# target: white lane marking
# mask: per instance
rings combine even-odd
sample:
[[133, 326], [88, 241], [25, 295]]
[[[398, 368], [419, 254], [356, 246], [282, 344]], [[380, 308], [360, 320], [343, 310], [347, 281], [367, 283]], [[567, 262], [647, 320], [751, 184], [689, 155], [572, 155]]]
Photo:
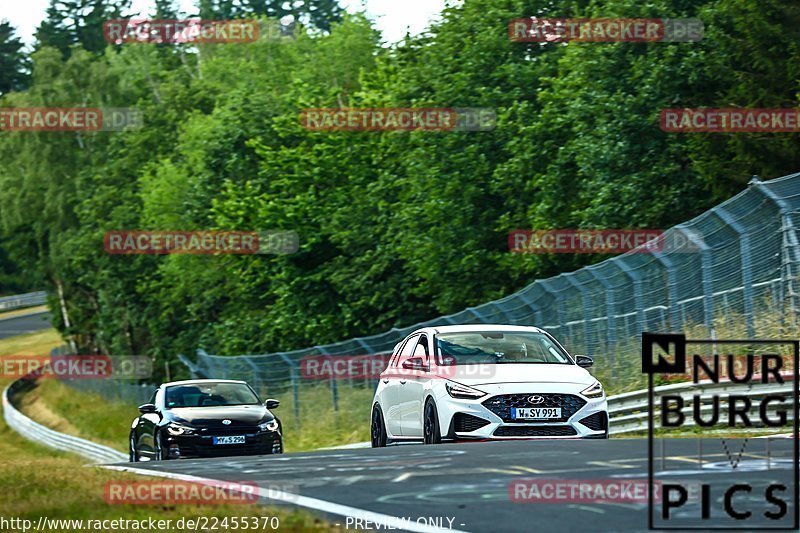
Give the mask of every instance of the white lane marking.
[[413, 476], [414, 474], [410, 472], [406, 472], [398, 476], [394, 479], [393, 478], [392, 482], [401, 482]]
[[[293, 494], [281, 491], [271, 491], [267, 488], [258, 487], [259, 496], [268, 500], [275, 500], [323, 512], [379, 524], [385, 528], [391, 527], [395, 529], [423, 533], [468, 533], [462, 530], [435, 527], [392, 516], [313, 498]], [[230, 482], [191, 475], [114, 465], [98, 465], [102, 468], [157, 477], [161, 477], [212, 486], [220, 486], [230, 488]]]

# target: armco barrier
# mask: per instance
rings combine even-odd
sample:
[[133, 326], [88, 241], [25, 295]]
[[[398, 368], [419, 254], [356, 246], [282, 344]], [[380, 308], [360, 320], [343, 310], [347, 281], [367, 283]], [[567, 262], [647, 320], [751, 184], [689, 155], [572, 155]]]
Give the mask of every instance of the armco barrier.
[[19, 411], [14, 404], [14, 396], [32, 383], [30, 380], [23, 378], [14, 382], [3, 391], [2, 402], [4, 417], [8, 426], [25, 438], [54, 449], [78, 454], [98, 463], [110, 463], [128, 461], [127, 455], [108, 447], [91, 442], [87, 440], [61, 433], [48, 428], [34, 421]]
[[[739, 384], [730, 382], [713, 383], [709, 381], [678, 383], [660, 386], [654, 389], [656, 394], [668, 392], [682, 397], [684, 401], [683, 413], [688, 415], [692, 412], [694, 395], [699, 395], [701, 401], [709, 399], [714, 395], [727, 394], [735, 391], [739, 395], [750, 397], [762, 397], [766, 394], [791, 398], [794, 390], [793, 375], [784, 373], [785, 383], [779, 386], [772, 384], [750, 383]], [[608, 398], [610, 429], [612, 435], [643, 431], [648, 430], [648, 393], [646, 389], [613, 396]], [[708, 412], [713, 407], [704, 401], [700, 412]], [[727, 405], [723, 403], [720, 407], [720, 416], [727, 415]], [[692, 417], [687, 415], [685, 425], [692, 425]], [[788, 420], [792, 418], [793, 413], [791, 409], [787, 413]], [[660, 409], [656, 405], [654, 417]]]
[[0, 311], [6, 311], [46, 304], [46, 293], [42, 291], [40, 292], [36, 292], [24, 294], [5, 297], [0, 298]]

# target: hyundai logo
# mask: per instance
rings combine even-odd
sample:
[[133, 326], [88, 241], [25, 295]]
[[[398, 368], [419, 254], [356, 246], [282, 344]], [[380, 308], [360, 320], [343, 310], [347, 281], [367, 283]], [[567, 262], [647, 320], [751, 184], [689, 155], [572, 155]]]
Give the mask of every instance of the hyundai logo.
[[225, 419], [223, 421], [222, 419], [222, 424], [225, 425], [230, 425], [232, 423], [231, 420]]
[[546, 400], [543, 396], [537, 395], [533, 395], [535, 396], [531, 396], [528, 398], [528, 402], [533, 405], [537, 405], [542, 403]]

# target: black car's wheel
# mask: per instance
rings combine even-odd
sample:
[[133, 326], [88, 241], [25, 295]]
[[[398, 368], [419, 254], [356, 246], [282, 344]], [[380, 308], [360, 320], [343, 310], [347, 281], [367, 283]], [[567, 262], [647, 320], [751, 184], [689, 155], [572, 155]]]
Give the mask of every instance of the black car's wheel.
[[155, 448], [155, 455], [154, 459], [157, 461], [162, 461], [168, 459], [168, 454], [164, 452], [163, 446], [162, 439], [160, 431], [156, 430], [154, 438]]
[[424, 444], [441, 444], [441, 434], [440, 430], [437, 410], [433, 400], [427, 400], [424, 411]]
[[129, 462], [139, 462], [140, 460], [138, 452], [135, 445], [135, 437], [132, 432], [129, 441]]
[[371, 419], [371, 444], [373, 448], [385, 447], [387, 444], [387, 435], [384, 423], [382, 412], [379, 406], [377, 404], [373, 407]]

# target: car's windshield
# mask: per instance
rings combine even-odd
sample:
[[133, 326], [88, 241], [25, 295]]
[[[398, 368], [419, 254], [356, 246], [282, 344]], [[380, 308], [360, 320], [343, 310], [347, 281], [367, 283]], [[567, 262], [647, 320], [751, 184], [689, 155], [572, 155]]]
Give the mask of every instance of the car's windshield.
[[206, 407], [240, 405], [260, 405], [258, 398], [249, 386], [243, 383], [191, 383], [171, 386], [166, 389], [165, 400], [166, 408]]
[[489, 364], [513, 363], [518, 364], [572, 364], [569, 356], [551, 339], [545, 334], [533, 332], [500, 332], [487, 331], [483, 332], [453, 333], [440, 334], [436, 338], [436, 345], [440, 363], [446, 365]]

